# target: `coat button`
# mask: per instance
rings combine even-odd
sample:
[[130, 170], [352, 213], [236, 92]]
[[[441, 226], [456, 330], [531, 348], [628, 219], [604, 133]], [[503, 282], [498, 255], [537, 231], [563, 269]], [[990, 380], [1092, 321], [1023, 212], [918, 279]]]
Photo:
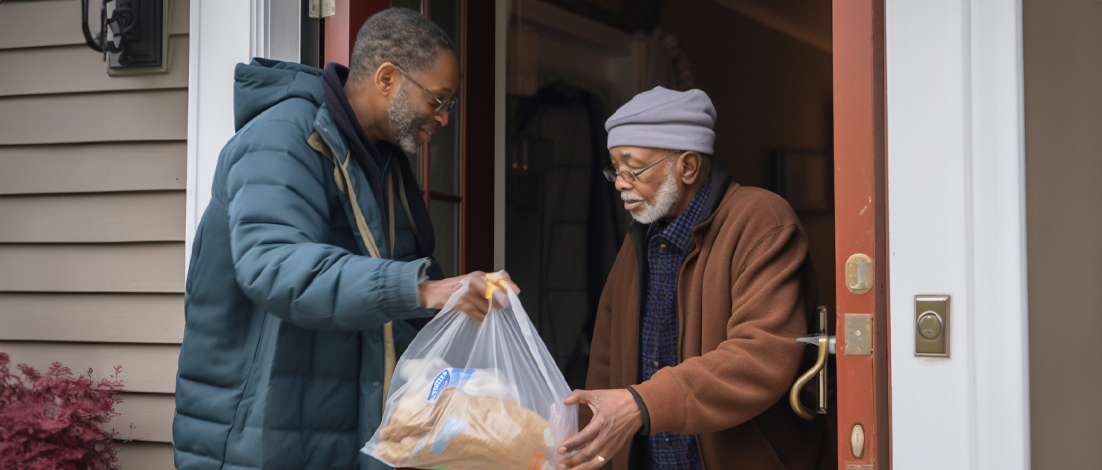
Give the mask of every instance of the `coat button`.
[[373, 381], [373, 386], [374, 386], [378, 387], [380, 384], [380, 382], [376, 381], [374, 383]]
[[657, 367], [660, 365], [658, 361], [653, 362], [653, 364], [656, 368]]

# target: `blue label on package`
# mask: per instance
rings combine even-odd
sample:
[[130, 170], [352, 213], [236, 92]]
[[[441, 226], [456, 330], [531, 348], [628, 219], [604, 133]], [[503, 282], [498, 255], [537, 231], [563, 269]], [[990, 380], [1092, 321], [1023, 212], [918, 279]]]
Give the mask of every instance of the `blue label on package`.
[[468, 426], [466, 422], [452, 415], [444, 424], [437, 436], [431, 448], [432, 451], [438, 455], [443, 453], [445, 449], [456, 436], [465, 430]]
[[468, 381], [475, 371], [474, 369], [470, 369], [448, 368], [439, 373], [433, 381], [427, 398], [427, 402], [435, 402], [444, 389], [455, 387], [460, 387]]

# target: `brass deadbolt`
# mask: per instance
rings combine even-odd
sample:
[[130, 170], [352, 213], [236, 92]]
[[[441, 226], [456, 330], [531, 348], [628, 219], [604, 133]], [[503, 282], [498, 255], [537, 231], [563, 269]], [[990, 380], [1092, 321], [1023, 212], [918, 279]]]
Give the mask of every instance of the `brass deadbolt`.
[[918, 332], [924, 339], [931, 340], [935, 340], [941, 335], [943, 328], [943, 324], [941, 318], [936, 312], [931, 311], [927, 311], [921, 314], [917, 322]]
[[917, 295], [915, 299], [915, 355], [927, 357], [949, 357], [949, 340], [951, 323], [949, 303], [951, 298], [947, 295]]

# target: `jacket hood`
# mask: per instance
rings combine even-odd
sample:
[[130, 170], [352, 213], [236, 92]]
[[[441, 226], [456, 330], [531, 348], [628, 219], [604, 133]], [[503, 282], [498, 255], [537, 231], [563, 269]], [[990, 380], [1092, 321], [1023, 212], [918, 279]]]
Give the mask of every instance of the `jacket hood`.
[[319, 78], [323, 70], [301, 64], [262, 58], [254, 58], [250, 64], [239, 63], [235, 68], [234, 79], [234, 109], [235, 131], [239, 130], [259, 114], [282, 101], [294, 98], [301, 98], [310, 101], [319, 107], [324, 103], [323, 92]]

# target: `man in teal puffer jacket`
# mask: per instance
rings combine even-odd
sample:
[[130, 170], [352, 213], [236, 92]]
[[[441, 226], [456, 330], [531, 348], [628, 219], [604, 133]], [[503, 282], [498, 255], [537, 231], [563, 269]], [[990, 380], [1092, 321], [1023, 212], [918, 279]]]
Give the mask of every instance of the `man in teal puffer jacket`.
[[464, 282], [473, 287], [456, 307], [478, 319], [488, 310], [483, 272], [445, 279], [431, 257], [435, 242], [430, 220], [403, 149], [411, 154], [430, 141], [436, 126], [446, 126], [458, 86], [458, 65], [450, 38], [434, 24], [412, 10], [390, 9], [369, 18], [357, 36], [350, 68], [330, 63], [324, 71], [297, 64], [261, 59], [236, 67], [234, 100], [236, 133], [220, 153], [210, 202], [198, 227], [191, 257], [185, 296], [186, 327], [179, 360], [173, 435], [177, 469], [371, 469], [388, 467], [358, 451], [380, 424], [384, 400], [395, 361], [417, 332], [408, 321], [432, 316]]

